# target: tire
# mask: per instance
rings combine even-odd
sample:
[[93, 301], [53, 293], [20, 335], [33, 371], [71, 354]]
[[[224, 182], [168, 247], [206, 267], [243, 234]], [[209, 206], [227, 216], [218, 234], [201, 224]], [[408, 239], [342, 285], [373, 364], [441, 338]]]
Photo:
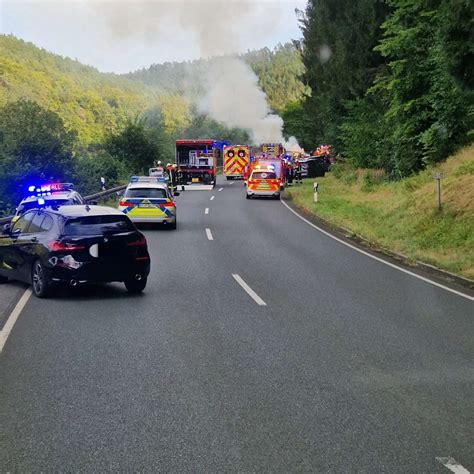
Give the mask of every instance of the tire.
[[36, 297], [41, 298], [47, 298], [51, 293], [51, 288], [52, 286], [48, 276], [47, 275], [44, 267], [39, 259], [33, 263], [31, 274], [31, 279], [33, 291]]
[[280, 194], [279, 194], [275, 196], [274, 197], [275, 200], [280, 200]]
[[134, 294], [138, 294], [142, 292], [145, 288], [147, 284], [147, 278], [145, 277], [140, 280], [131, 279], [124, 282], [126, 288], [129, 293]]
[[0, 274], [0, 284], [4, 284], [8, 282], [8, 277], [2, 276]]
[[177, 228], [177, 220], [175, 220], [175, 221], [169, 224], [169, 228], [172, 230], [176, 230]]
[[250, 195], [246, 193], [246, 199], [251, 199]]

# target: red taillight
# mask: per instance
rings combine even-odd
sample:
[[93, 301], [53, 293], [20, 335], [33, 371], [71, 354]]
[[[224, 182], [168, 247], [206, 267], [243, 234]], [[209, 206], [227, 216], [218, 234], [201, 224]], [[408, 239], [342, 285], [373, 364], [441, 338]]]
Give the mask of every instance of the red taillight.
[[170, 202], [161, 203], [160, 205], [164, 206], [165, 207], [175, 207], [175, 205], [176, 205], [174, 201], [168, 201]]
[[133, 203], [126, 200], [120, 200], [119, 202], [119, 206], [126, 207], [131, 207], [135, 205]]
[[129, 244], [126, 245], [134, 247], [146, 246], [147, 244], [146, 238], [143, 236], [138, 240], [127, 243]]
[[52, 251], [75, 251], [84, 250], [86, 246], [69, 243], [66, 243], [58, 241], [52, 241], [48, 243], [48, 248]]

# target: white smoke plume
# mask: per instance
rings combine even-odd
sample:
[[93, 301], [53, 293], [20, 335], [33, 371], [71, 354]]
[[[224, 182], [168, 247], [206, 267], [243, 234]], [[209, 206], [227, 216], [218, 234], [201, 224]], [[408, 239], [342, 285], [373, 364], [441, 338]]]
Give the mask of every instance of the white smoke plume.
[[250, 130], [254, 143], [260, 143], [284, 140], [281, 133], [283, 122], [279, 116], [271, 114], [265, 95], [258, 85], [258, 79], [250, 67], [242, 59], [227, 57], [222, 57], [213, 62], [205, 79], [205, 88], [208, 92], [199, 105], [199, 110], [210, 115], [214, 119], [231, 127], [237, 127]]
[[118, 36], [141, 34], [147, 39], [159, 33], [170, 32], [169, 41], [180, 42], [180, 35], [192, 33], [195, 37], [202, 57], [224, 56], [210, 62], [210, 68], [205, 77], [192, 77], [189, 81], [202, 81], [206, 94], [200, 101], [198, 105], [200, 112], [206, 113], [213, 119], [230, 127], [239, 127], [249, 131], [254, 144], [269, 142], [284, 143], [291, 151], [301, 150], [293, 136], [290, 143], [285, 143], [282, 131], [284, 122], [279, 116], [272, 113], [268, 105], [266, 96], [259, 86], [257, 77], [253, 71], [242, 59], [228, 56], [240, 51], [240, 40], [244, 34], [252, 34], [264, 38], [271, 30], [279, 27], [281, 21], [289, 21], [281, 17], [277, 2], [273, 3], [269, 2], [258, 3], [251, 0], [138, 0], [126, 4], [126, 8], [120, 9], [113, 0], [104, 0], [97, 6], [104, 18], [108, 19], [110, 29]]

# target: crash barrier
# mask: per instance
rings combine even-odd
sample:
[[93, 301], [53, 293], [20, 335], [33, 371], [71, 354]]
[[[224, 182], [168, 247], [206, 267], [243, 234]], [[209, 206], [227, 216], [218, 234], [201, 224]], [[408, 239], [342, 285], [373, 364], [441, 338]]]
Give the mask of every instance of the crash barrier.
[[[126, 185], [121, 185], [116, 187], [87, 196], [83, 198], [86, 203], [89, 203], [90, 201], [94, 201], [107, 197], [123, 190], [128, 186]], [[14, 216], [8, 216], [6, 217], [0, 218], [0, 224], [4, 224], [10, 222], [13, 217]]]

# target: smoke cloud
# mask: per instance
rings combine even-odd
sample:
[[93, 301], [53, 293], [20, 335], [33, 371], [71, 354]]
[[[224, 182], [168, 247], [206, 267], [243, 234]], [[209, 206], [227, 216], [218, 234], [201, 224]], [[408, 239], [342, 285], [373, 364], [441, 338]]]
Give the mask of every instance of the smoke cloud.
[[[271, 112], [265, 94], [259, 86], [257, 77], [253, 71], [243, 60], [231, 55], [241, 50], [241, 39], [247, 34], [264, 37], [282, 24], [288, 18], [282, 18], [278, 3], [266, 2], [260, 3], [250, 0], [163, 0], [146, 1], [138, 0], [132, 3], [127, 3], [124, 9], [117, 8], [117, 4], [105, 0], [96, 6], [108, 21], [109, 28], [117, 38], [140, 34], [147, 38], [168, 32], [170, 42], [179, 42], [181, 34], [194, 34], [202, 57], [218, 57], [209, 63], [209, 71], [202, 77], [188, 78], [191, 83], [199, 82], [206, 94], [198, 103], [198, 110], [229, 127], [238, 127], [248, 130], [255, 144], [270, 142], [286, 143], [283, 136], [283, 119]], [[300, 149], [293, 136], [290, 143], [285, 145], [293, 151]]]

